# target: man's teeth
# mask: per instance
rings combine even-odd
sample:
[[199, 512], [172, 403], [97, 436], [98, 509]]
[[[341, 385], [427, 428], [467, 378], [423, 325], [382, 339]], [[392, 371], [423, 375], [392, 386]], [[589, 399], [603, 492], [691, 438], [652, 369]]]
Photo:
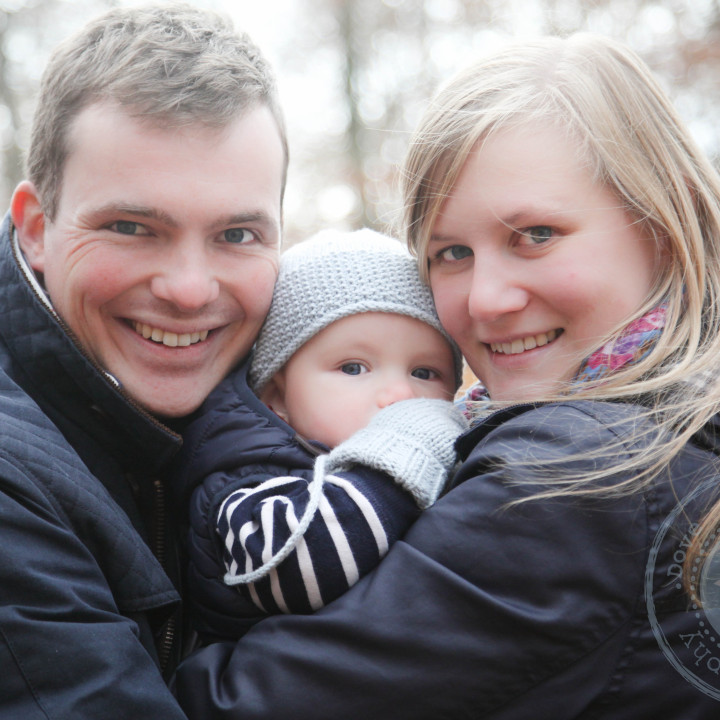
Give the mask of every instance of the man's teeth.
[[558, 335], [558, 330], [552, 330], [547, 332], [506, 343], [490, 343], [491, 351], [504, 354], [518, 354], [528, 350], [543, 346], [553, 341]]
[[163, 344], [169, 347], [185, 347], [198, 342], [203, 341], [207, 338], [209, 331], [205, 330], [198, 332], [180, 334], [166, 331], [135, 321], [134, 326], [135, 331], [146, 339], [150, 339], [155, 342]]

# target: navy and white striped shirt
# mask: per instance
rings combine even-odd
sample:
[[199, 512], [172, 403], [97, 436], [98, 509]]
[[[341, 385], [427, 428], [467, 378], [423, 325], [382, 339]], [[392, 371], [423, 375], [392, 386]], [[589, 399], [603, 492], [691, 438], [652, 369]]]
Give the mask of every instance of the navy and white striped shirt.
[[[398, 513], [390, 505], [398, 506], [398, 489], [390, 478], [368, 480], [359, 470], [328, 475], [323, 474], [318, 489], [317, 507], [304, 533], [297, 537], [288, 556], [272, 567], [267, 566], [298, 528], [312, 498], [312, 478], [292, 476], [270, 478], [253, 487], [245, 487], [234, 491], [222, 503], [218, 512], [217, 530], [223, 542], [223, 557], [227, 573], [224, 581], [234, 585], [241, 574], [251, 581], [243, 583], [253, 603], [264, 613], [296, 613], [316, 610], [345, 591], [379, 562], [399, 535], [397, 525]], [[416, 505], [407, 494], [408, 508], [402, 508], [409, 524], [417, 515]], [[267, 569], [257, 578], [257, 570], [264, 565]]]

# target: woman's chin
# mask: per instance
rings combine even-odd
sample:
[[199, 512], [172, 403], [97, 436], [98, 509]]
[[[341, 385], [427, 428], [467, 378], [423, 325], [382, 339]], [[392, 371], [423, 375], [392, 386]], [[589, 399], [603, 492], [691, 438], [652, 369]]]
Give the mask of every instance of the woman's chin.
[[495, 401], [520, 403], [533, 402], [556, 395], [567, 387], [567, 383], [559, 378], [543, 378], [516, 382], [490, 381], [486, 385], [490, 398]]

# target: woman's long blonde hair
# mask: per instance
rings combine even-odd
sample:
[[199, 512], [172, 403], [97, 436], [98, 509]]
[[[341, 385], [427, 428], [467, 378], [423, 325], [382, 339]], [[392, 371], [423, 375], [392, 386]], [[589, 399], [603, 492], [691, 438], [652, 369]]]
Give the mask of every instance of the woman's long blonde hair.
[[[610, 39], [581, 33], [564, 39], [553, 37], [516, 44], [463, 70], [444, 86], [430, 104], [411, 141], [403, 171], [404, 216], [402, 225], [409, 247], [417, 254], [422, 273], [427, 274], [427, 246], [437, 217], [471, 151], [495, 131], [513, 126], [553, 123], [567, 132], [598, 182], [612, 190], [630, 214], [656, 242], [663, 261], [656, 282], [635, 317], [641, 316], [664, 300], [667, 304], [666, 328], [653, 349], [642, 361], [621, 368], [599, 384], [573, 387], [573, 398], [639, 401], [654, 420], [652, 433], [630, 460], [601, 464], [604, 469], [590, 476], [559, 478], [550, 494], [607, 492], [607, 487], [587, 481], [624, 470], [629, 480], [613, 487], [613, 492], [635, 491], [654, 478], [720, 408], [720, 179], [703, 153], [696, 146], [660, 85], [635, 53]], [[708, 513], [688, 566], [720, 521], [720, 502]], [[599, 346], [618, 337], [631, 318], [626, 318]], [[557, 395], [537, 400], [557, 400]]]

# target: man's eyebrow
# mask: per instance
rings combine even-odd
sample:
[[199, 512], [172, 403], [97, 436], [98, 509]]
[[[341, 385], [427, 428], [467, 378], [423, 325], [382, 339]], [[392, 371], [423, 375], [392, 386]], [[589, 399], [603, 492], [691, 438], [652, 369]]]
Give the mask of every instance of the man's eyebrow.
[[255, 211], [251, 212], [244, 212], [230, 215], [221, 219], [217, 224], [224, 225], [260, 224], [273, 227], [277, 227], [277, 222], [271, 215], [263, 211]]
[[[105, 215], [119, 213], [127, 215], [155, 220], [160, 222], [169, 227], [176, 228], [181, 224], [169, 214], [157, 208], [149, 206], [134, 205], [129, 203], [109, 203], [94, 210], [92, 214]], [[247, 224], [261, 225], [279, 233], [279, 224], [275, 218], [265, 211], [250, 211], [248, 212], [234, 213], [221, 217], [213, 224], [218, 227], [236, 226]]]
[[109, 203], [94, 210], [92, 214], [102, 215], [118, 213], [156, 220], [171, 227], [177, 227], [178, 223], [172, 216], [165, 212], [153, 207], [133, 205], [128, 203]]

